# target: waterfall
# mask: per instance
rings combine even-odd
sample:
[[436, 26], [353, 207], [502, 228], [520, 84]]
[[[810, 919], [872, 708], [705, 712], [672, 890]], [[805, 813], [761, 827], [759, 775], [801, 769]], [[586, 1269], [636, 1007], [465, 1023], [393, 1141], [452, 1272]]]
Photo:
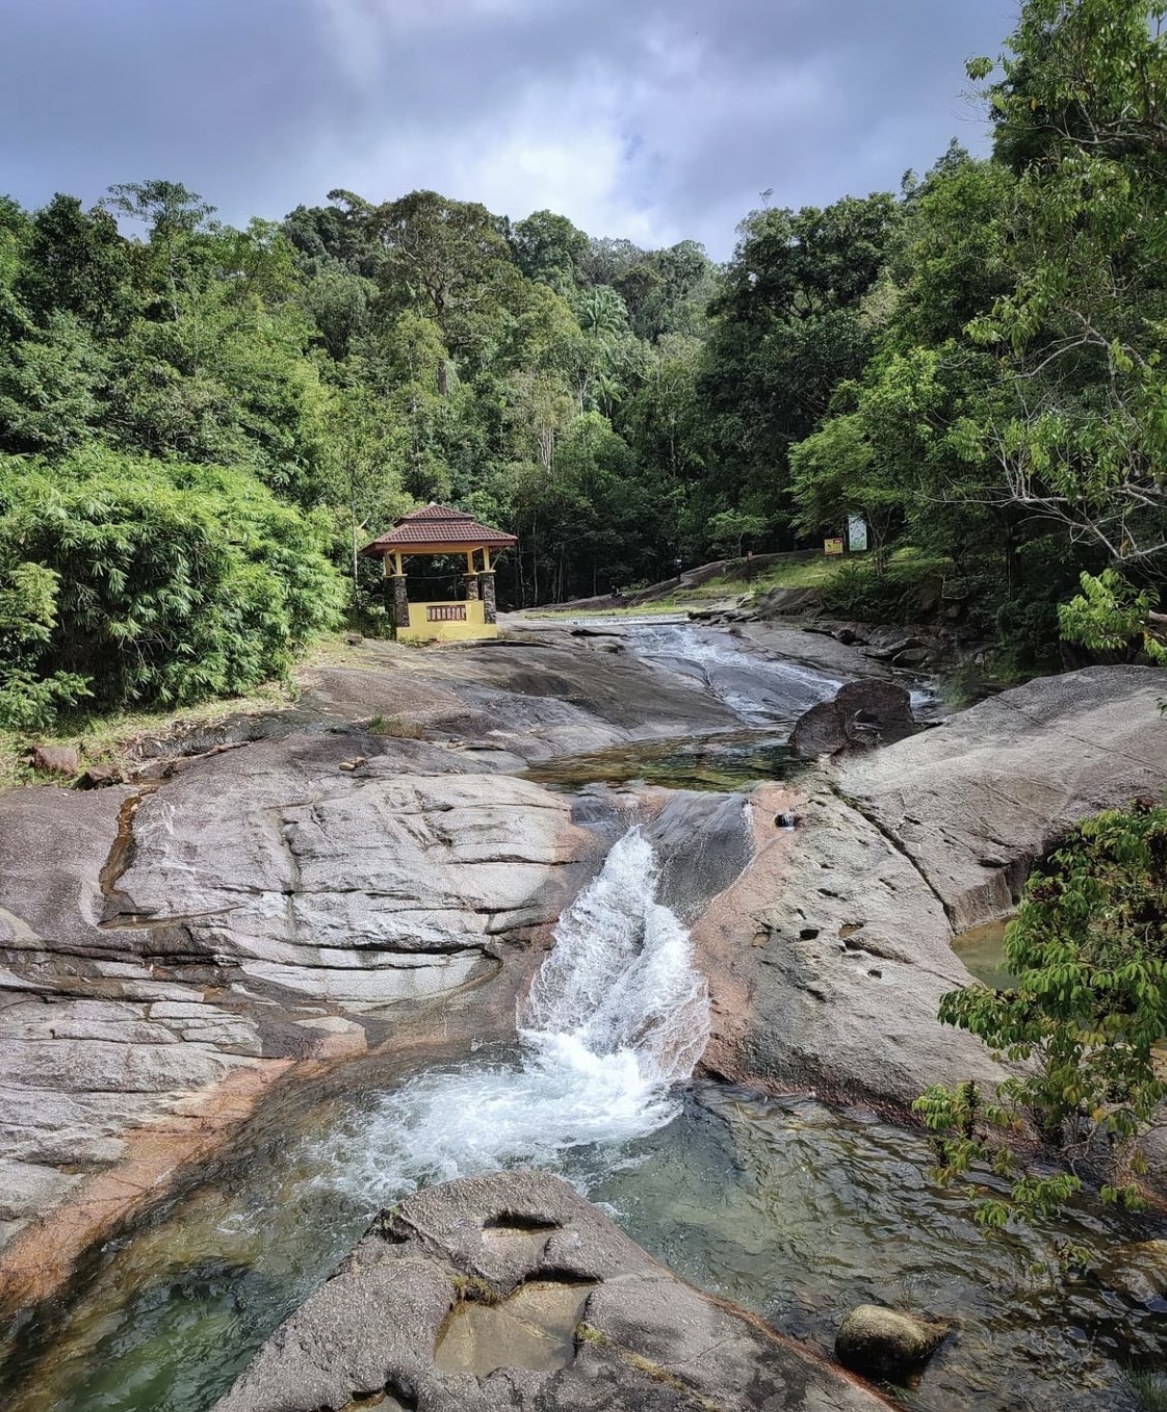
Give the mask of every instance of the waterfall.
[[615, 844], [600, 875], [580, 896], [558, 924], [554, 949], [541, 968], [520, 1018], [520, 1032], [526, 1044], [537, 1048], [570, 1041], [597, 1058], [631, 1053], [646, 1084], [664, 1086], [688, 1079], [709, 1038], [709, 1013], [705, 981], [691, 966], [689, 936], [672, 911], [656, 900], [660, 869], [652, 847], [636, 827]]
[[688, 934], [674, 914], [656, 898], [660, 869], [650, 842], [634, 827], [613, 846], [602, 870], [558, 922], [555, 941], [518, 1016], [521, 1052], [512, 1063], [466, 1062], [429, 1071], [384, 1095], [356, 1132], [335, 1135], [326, 1168], [348, 1193], [373, 1207], [394, 1201], [421, 1185], [515, 1165], [559, 1167], [566, 1152], [592, 1144], [623, 1144], [669, 1123], [680, 1109], [674, 1086], [688, 1079], [708, 1040], [710, 1021], [705, 981], [693, 968]]

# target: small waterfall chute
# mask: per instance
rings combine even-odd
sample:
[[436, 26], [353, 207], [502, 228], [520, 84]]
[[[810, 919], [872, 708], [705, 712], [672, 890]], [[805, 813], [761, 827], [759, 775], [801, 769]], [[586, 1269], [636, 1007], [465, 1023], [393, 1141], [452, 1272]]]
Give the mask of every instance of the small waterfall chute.
[[615, 844], [599, 877], [580, 896], [559, 922], [554, 949], [543, 965], [520, 1015], [520, 1032], [527, 1043], [543, 1046], [554, 1035], [570, 1035], [598, 1058], [630, 1051], [647, 1082], [667, 1085], [689, 1078], [710, 1034], [708, 998], [704, 980], [692, 967], [688, 934], [672, 911], [657, 900], [659, 864], [649, 840], [636, 827]]
[[636, 827], [616, 842], [599, 873], [558, 922], [554, 944], [519, 1015], [520, 1053], [516, 1062], [501, 1064], [472, 1061], [424, 1073], [384, 1096], [357, 1132], [332, 1137], [344, 1147], [323, 1164], [348, 1193], [376, 1207], [398, 1199], [421, 1185], [520, 1164], [555, 1167], [569, 1148], [627, 1143], [667, 1125], [680, 1110], [675, 1088], [690, 1076], [708, 1040], [710, 1021], [706, 983], [693, 966], [688, 933], [672, 911], [657, 899], [660, 868], [651, 844]]

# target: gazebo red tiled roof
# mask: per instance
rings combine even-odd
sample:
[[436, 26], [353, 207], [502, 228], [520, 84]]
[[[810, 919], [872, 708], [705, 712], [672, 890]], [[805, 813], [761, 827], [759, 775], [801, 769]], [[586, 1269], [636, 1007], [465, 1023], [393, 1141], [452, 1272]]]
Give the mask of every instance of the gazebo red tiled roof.
[[359, 553], [371, 557], [379, 557], [388, 552], [436, 553], [484, 548], [506, 548], [518, 542], [515, 536], [478, 523], [471, 514], [432, 503], [400, 518], [391, 530], [365, 546]]

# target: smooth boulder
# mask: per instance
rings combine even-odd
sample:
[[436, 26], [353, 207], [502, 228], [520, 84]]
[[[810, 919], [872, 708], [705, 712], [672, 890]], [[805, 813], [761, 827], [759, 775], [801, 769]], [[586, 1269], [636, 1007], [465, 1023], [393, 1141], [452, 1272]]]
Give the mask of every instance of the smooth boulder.
[[916, 728], [912, 713], [910, 692], [891, 681], [861, 680], [845, 684], [831, 701], [814, 705], [798, 719], [790, 738], [790, 747], [804, 757], [891, 744], [912, 735]]
[[725, 1412], [770, 1412], [783, 1407], [808, 1412], [874, 1412], [888, 1406], [877, 1394], [819, 1356], [721, 1301], [703, 1295], [659, 1264], [567, 1184], [542, 1172], [517, 1172], [465, 1179], [420, 1192], [380, 1218], [332, 1277], [273, 1334], [215, 1412], [314, 1412], [383, 1397], [429, 1412], [679, 1412], [703, 1406]]
[[861, 1374], [893, 1379], [919, 1368], [936, 1350], [948, 1335], [951, 1326], [945, 1322], [907, 1314], [881, 1306], [863, 1303], [849, 1312], [839, 1330], [835, 1347], [836, 1356], [843, 1365]]
[[954, 934], [1004, 915], [1014, 907], [1033, 863], [1080, 819], [1141, 797], [1161, 799], [1167, 789], [1167, 722], [1157, 704], [1167, 693], [1167, 673], [1144, 667], [1093, 668], [1017, 688], [887, 749], [850, 755], [787, 786], [763, 785], [753, 796], [755, 854], [739, 879], [698, 920], [694, 930], [698, 963], [708, 978], [715, 1009], [706, 1068], [739, 1082], [814, 1089], [823, 1097], [891, 1103], [906, 1109], [929, 1084], [973, 1080], [990, 1087], [1007, 1074], [977, 1037], [937, 1020], [940, 997], [972, 980], [951, 945]]

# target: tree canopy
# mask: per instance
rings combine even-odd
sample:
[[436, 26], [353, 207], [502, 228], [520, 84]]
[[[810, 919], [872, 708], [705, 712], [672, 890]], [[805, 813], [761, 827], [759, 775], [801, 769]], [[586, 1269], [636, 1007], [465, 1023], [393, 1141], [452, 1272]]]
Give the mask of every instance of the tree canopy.
[[[908, 173], [899, 191], [844, 196], [820, 209], [767, 205], [744, 216], [733, 256], [720, 267], [692, 240], [655, 250], [585, 231], [548, 209], [517, 220], [429, 190], [378, 201], [343, 189], [278, 221], [227, 227], [204, 197], [168, 179], [118, 184], [94, 209], [63, 193], [36, 212], [0, 199], [0, 458], [4, 476], [99, 464], [102, 454], [189, 475], [195, 467], [229, 468], [324, 530], [323, 551], [347, 581], [351, 610], [374, 607], [379, 584], [353, 547], [419, 500], [448, 500], [520, 536], [499, 567], [499, 602], [515, 607], [634, 585], [747, 544], [762, 552], [816, 543], [860, 513], [869, 523], [874, 578], [912, 553], [939, 568], [976, 626], [1027, 668], [1057, 662], [1060, 632], [1095, 650], [1131, 655], [1161, 647], [1167, 558], [1167, 373], [1167, 187], [1163, 5], [1111, 0], [1026, 0], [1001, 60], [972, 62], [996, 133], [993, 156], [977, 160], [953, 143], [923, 177]], [[64, 630], [46, 607], [48, 579], [20, 570], [30, 601], [21, 661], [37, 635]], [[853, 610], [883, 611], [875, 590]], [[18, 560], [57, 573], [47, 558]]]

